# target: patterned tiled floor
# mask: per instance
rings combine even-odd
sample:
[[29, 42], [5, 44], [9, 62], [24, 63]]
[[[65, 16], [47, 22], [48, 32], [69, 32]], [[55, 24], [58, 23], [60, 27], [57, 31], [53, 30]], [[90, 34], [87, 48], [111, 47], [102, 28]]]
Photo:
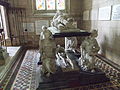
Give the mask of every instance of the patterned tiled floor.
[[112, 82], [108, 82], [96, 84], [90, 85], [79, 87], [72, 88], [62, 89], [63, 90], [120, 90], [120, 83], [119, 83], [115, 81], [110, 81]]
[[22, 63], [17, 75], [11, 88], [11, 90], [35, 90], [37, 88], [36, 75], [37, 74], [36, 69], [38, 66], [37, 67], [37, 62], [39, 58], [38, 54], [39, 56], [39, 54], [37, 50], [29, 50], [27, 51]]
[[25, 51], [25, 50], [22, 51], [23, 53], [18, 56], [19, 53], [21, 52], [22, 48], [23, 47], [17, 46], [15, 47], [7, 47], [7, 51], [9, 54], [10, 58], [6, 60], [6, 64], [0, 67], [0, 90], [6, 90], [6, 86], [7, 86], [10, 79], [16, 66], [19, 64], [16, 64], [20, 62], [20, 60], [19, 58], [22, 56], [25, 56], [23, 55]]
[[[20, 68], [17, 74], [13, 84], [10, 90], [36, 90], [39, 84], [40, 68], [37, 64], [37, 63], [39, 59], [39, 54], [38, 50], [27, 50], [27, 51], [24, 58]], [[117, 82], [117, 84], [108, 82], [108, 83], [103, 84], [102, 82], [102, 84], [90, 85], [90, 86], [88, 85], [84, 87], [78, 87], [70, 88], [60, 89], [63, 90], [120, 90], [120, 86]], [[45, 89], [46, 88], [42, 89], [45, 90]], [[39, 88], [37, 89], [39, 90]]]

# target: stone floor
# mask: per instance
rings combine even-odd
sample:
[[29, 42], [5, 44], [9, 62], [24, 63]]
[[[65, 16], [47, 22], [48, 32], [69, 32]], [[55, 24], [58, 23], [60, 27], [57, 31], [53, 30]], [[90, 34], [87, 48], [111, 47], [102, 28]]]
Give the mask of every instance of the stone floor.
[[11, 76], [11, 73], [13, 73], [12, 67], [16, 65], [13, 64], [15, 63], [19, 53], [20, 53], [20, 52], [22, 48], [23, 47], [17, 46], [15, 47], [7, 47], [7, 51], [9, 55], [9, 56], [5, 61], [5, 65], [0, 66], [0, 90], [4, 90], [4, 88], [7, 84]]
[[9, 58], [8, 56], [5, 61], [5, 65], [0, 66], [0, 83], [2, 79], [5, 75], [11, 66], [15, 59], [15, 58], [19, 52], [21, 48], [22, 47], [18, 46], [16, 47], [7, 47], [7, 53], [9, 54]]
[[[39, 59], [39, 54], [38, 50], [29, 49], [31, 50], [27, 50], [23, 59], [21, 62], [21, 65], [20, 63], [17, 65], [20, 65], [20, 68], [16, 69], [18, 70], [13, 77], [10, 78], [14, 78], [10, 84], [11, 84], [11, 86], [10, 88], [8, 87], [4, 89], [1, 89], [0, 87], [0, 90], [37, 90], [35, 89], [40, 90], [120, 90], [120, 84], [114, 81], [108, 81], [96, 83], [91, 83], [89, 86], [86, 81], [87, 79], [85, 80], [86, 75], [83, 73], [77, 72], [73, 72], [65, 73], [67, 72], [61, 73], [57, 73], [48, 79], [48, 78], [43, 77], [41, 73], [40, 72], [41, 66], [38, 66], [37, 63]], [[97, 78], [95, 76], [94, 82], [96, 82]], [[91, 79], [94, 78], [94, 75], [91, 75]], [[104, 81], [104, 79], [105, 78], [100, 78], [103, 79], [102, 81]]]
[[37, 79], [39, 79], [39, 76], [37, 76], [37, 71], [36, 71], [38, 67], [37, 64], [39, 58], [38, 57], [38, 51], [34, 50], [28, 50], [26, 53], [20, 68], [17, 74], [13, 84], [11, 88], [11, 90], [35, 90], [37, 88], [38, 82], [37, 84]]

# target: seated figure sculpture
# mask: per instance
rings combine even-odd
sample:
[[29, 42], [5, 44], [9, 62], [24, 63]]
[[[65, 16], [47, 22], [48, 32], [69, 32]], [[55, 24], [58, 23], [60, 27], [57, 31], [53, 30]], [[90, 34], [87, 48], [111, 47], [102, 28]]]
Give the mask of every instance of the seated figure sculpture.
[[42, 63], [42, 70], [43, 74], [47, 75], [48, 76], [51, 74], [56, 72], [56, 67], [55, 60], [56, 56], [55, 58], [56, 49], [56, 45], [54, 39], [52, 37], [52, 33], [46, 28], [48, 27], [43, 26], [42, 29], [44, 31], [41, 32], [40, 41], [40, 52], [41, 56], [40, 56]]
[[87, 70], [93, 72], [95, 72], [95, 67], [96, 69], [95, 64], [95, 56], [98, 52], [100, 49], [99, 45], [98, 44], [96, 39], [95, 39], [97, 36], [98, 35], [96, 30], [93, 30], [91, 33], [91, 35], [85, 38], [85, 39], [82, 43], [80, 47], [81, 48], [81, 52], [80, 65], [83, 69], [87, 71]]

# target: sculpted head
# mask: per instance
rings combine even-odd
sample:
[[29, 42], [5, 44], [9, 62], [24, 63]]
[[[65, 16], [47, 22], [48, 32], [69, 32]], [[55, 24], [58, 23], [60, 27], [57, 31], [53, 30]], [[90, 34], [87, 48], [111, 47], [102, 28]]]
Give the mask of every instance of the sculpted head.
[[43, 33], [45, 37], [45, 39], [51, 38], [52, 34], [50, 31], [51, 30], [47, 30], [49, 29], [45, 26], [42, 26]]
[[57, 44], [57, 48], [60, 48], [62, 46], [58, 45]]
[[94, 29], [94, 30], [91, 31], [91, 36], [93, 37], [97, 37], [98, 35], [98, 31]]
[[42, 26], [42, 30], [47, 30], [47, 27], [46, 26]]

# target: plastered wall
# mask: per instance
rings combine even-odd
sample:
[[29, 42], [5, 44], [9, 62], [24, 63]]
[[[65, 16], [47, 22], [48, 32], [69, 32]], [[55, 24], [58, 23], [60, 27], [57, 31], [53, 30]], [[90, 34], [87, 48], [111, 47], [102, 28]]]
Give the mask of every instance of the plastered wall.
[[[56, 13], [49, 13], [45, 14], [43, 13], [37, 12], [33, 9], [35, 9], [35, 0], [9, 0], [9, 4], [10, 3], [12, 7], [25, 8], [26, 12], [26, 17], [22, 18], [25, 19], [22, 21], [29, 23], [34, 23], [35, 26], [35, 22], [41, 20], [48, 20], [50, 23], [50, 21], [54, 15]], [[76, 21], [79, 21], [81, 17], [80, 18], [81, 6], [80, 8], [81, 4], [81, 0], [77, 1], [79, 0], [66, 0], [67, 9], [66, 12], [67, 15], [75, 18]], [[27, 45], [34, 45], [32, 46], [37, 45], [38, 47], [39, 35], [36, 35], [36, 29], [34, 26], [34, 32], [30, 32], [26, 33], [25, 38], [26, 36], [25, 40], [27, 37], [27, 40], [29, 40]], [[60, 45], [60, 42], [63, 46], [64, 42], [64, 38], [61, 40], [57, 40]], [[14, 30], [14, 25], [11, 26], [13, 26], [11, 30], [12, 34], [16, 33]], [[10, 21], [12, 22], [12, 18]], [[19, 40], [18, 41], [19, 43]]]
[[[120, 65], [120, 21], [118, 20], [94, 20], [88, 19], [90, 20], [81, 20], [82, 24], [80, 27], [82, 29], [90, 30], [93, 29], [97, 29], [98, 31], [98, 35], [97, 40], [101, 49], [99, 53], [100, 53], [109, 59]], [[82, 13], [87, 10], [90, 11], [94, 9], [98, 9], [102, 7], [111, 6], [115, 5], [120, 4], [120, 0], [83, 0], [82, 9]]]

